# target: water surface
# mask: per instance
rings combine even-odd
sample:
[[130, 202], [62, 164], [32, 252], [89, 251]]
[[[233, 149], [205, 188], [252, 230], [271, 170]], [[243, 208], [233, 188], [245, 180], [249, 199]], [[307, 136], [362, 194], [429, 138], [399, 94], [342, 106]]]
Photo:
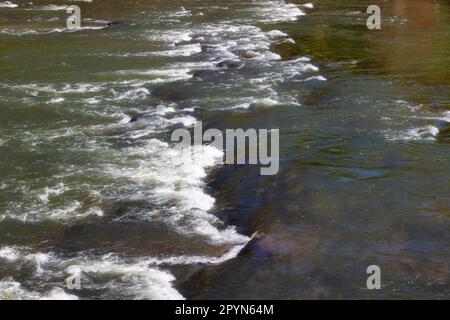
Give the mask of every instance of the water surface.
[[[0, 5], [0, 280], [0, 291], [14, 298], [127, 299], [198, 299], [437, 298], [448, 299], [450, 190], [449, 185], [450, 82], [449, 71], [449, 6], [447, 1], [382, 1], [383, 23], [380, 31], [370, 31], [365, 26], [368, 1], [315, 1], [313, 5], [292, 1], [284, 5], [277, 1], [153, 1], [75, 2], [82, 8], [82, 31], [65, 31], [66, 1], [17, 1]], [[258, 166], [218, 166], [222, 152], [211, 147], [195, 148], [192, 152], [203, 152], [206, 162], [198, 163], [173, 148], [169, 135], [175, 128], [190, 127], [200, 119], [207, 128], [280, 128], [280, 174], [261, 178]], [[366, 268], [373, 264], [381, 266], [383, 290], [366, 290]], [[64, 279], [82, 273], [82, 290], [69, 290]], [[246, 60], [239, 57], [246, 49], [257, 52], [257, 58]], [[120, 21], [119, 27], [103, 28], [108, 21]]]

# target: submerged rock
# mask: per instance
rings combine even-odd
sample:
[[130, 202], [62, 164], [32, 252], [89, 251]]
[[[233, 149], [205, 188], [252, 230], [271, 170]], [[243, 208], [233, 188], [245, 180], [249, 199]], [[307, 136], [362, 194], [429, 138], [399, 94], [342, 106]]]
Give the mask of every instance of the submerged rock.
[[209, 44], [202, 44], [201, 47], [201, 52], [204, 53], [208, 52], [209, 51], [217, 48], [218, 46], [219, 45]]
[[232, 60], [225, 60], [220, 62], [216, 64], [216, 67], [221, 68], [235, 69], [239, 68], [243, 66], [243, 64], [240, 60], [234, 59], [230, 59]]
[[296, 244], [293, 240], [283, 237], [285, 236], [274, 234], [268, 234], [262, 231], [258, 231], [253, 234], [251, 242], [242, 250], [242, 255], [251, 255], [259, 257], [268, 257], [283, 256], [290, 255], [294, 253], [296, 248]]
[[253, 59], [258, 56], [258, 53], [257, 53], [253, 51], [243, 51], [245, 52], [241, 52], [240, 57], [244, 59]]
[[133, 116], [132, 118], [131, 116], [131, 120], [130, 118], [129, 123], [133, 123], [138, 121], [139, 118], [137, 116]]
[[205, 38], [200, 36], [201, 37], [194, 37], [194, 38], [190, 40], [182, 41], [175, 43], [175, 46], [180, 46], [196, 44], [203, 44], [205, 42]]
[[116, 21], [111, 21], [106, 23], [106, 28], [112, 28], [120, 26], [120, 22]]
[[432, 107], [430, 108], [437, 109], [450, 109], [450, 105], [443, 102], [435, 101], [433, 101], [430, 106]]
[[207, 69], [198, 69], [200, 70], [195, 70], [191, 72], [193, 78], [203, 78], [209, 75], [211, 71]]
[[442, 121], [438, 123], [437, 127], [439, 130], [437, 137], [438, 140], [444, 142], [449, 142], [450, 140], [450, 122], [444, 121]]

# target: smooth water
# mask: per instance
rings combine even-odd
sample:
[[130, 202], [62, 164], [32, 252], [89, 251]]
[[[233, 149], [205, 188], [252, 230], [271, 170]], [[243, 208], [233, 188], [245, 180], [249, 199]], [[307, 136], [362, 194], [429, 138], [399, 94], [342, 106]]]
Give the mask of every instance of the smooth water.
[[[450, 80], [449, 69], [450, 4], [444, 0], [396, 0], [379, 2], [384, 17], [381, 31], [369, 31], [366, 26], [368, 1], [315, 0], [311, 5], [296, 1], [164, 1], [16, 1], [0, 3], [0, 294], [19, 299], [192, 299], [443, 298], [450, 298], [449, 274], [450, 248]], [[170, 142], [170, 134], [175, 128], [190, 127], [201, 119], [206, 128], [280, 128], [280, 174], [262, 178], [258, 166], [219, 166], [222, 151], [207, 146], [189, 151], [204, 154], [204, 163], [197, 163]], [[67, 6], [75, 3], [82, 8], [82, 30], [66, 31]], [[367, 266], [379, 265], [382, 272], [382, 290], [366, 289]], [[81, 274], [82, 290], [69, 290], [65, 279]], [[254, 59], [241, 59], [240, 52], [250, 50], [258, 53]], [[104, 29], [107, 21], [118, 21], [120, 25]]]

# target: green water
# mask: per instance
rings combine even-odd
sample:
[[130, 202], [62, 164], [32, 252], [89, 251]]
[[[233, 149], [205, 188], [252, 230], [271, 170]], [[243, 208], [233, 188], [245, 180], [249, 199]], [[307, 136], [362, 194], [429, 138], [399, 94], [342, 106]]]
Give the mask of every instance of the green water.
[[[313, 1], [314, 8], [266, 1], [152, 1], [76, 2], [82, 9], [82, 31], [65, 31], [66, 9], [46, 6], [69, 4], [63, 1], [13, 1], [17, 8], [0, 8], [0, 292], [19, 299], [58, 298], [111, 299], [292, 299], [449, 298], [450, 138], [449, 1], [382, 1], [382, 30], [370, 31], [366, 27], [368, 1]], [[175, 128], [190, 127], [199, 119], [209, 128], [280, 128], [280, 173], [273, 177], [261, 177], [257, 166], [214, 166], [217, 150], [205, 149], [209, 163], [176, 162], [186, 156], [173, 150], [169, 135]], [[242, 50], [256, 50], [258, 57], [238, 67], [219, 68], [216, 63], [237, 58]], [[382, 290], [366, 290], [367, 266], [379, 265], [382, 273]], [[68, 290], [65, 279], [74, 274], [83, 273], [82, 290]], [[115, 28], [102, 28], [108, 20], [121, 23]], [[200, 44], [211, 45], [203, 53]]]

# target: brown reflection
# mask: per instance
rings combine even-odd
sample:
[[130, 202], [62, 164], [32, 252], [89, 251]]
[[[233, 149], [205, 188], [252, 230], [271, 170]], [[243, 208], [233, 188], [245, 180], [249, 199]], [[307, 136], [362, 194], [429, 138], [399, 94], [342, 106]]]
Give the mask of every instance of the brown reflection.
[[404, 76], [429, 84], [449, 82], [446, 76], [446, 70], [448, 66], [446, 55], [446, 47], [445, 25], [442, 20], [444, 14], [438, 0], [394, 0], [388, 4], [379, 4], [382, 10], [383, 20], [382, 29], [379, 34], [382, 41], [378, 41], [377, 52], [385, 59], [384, 64], [385, 70], [389, 73]]

